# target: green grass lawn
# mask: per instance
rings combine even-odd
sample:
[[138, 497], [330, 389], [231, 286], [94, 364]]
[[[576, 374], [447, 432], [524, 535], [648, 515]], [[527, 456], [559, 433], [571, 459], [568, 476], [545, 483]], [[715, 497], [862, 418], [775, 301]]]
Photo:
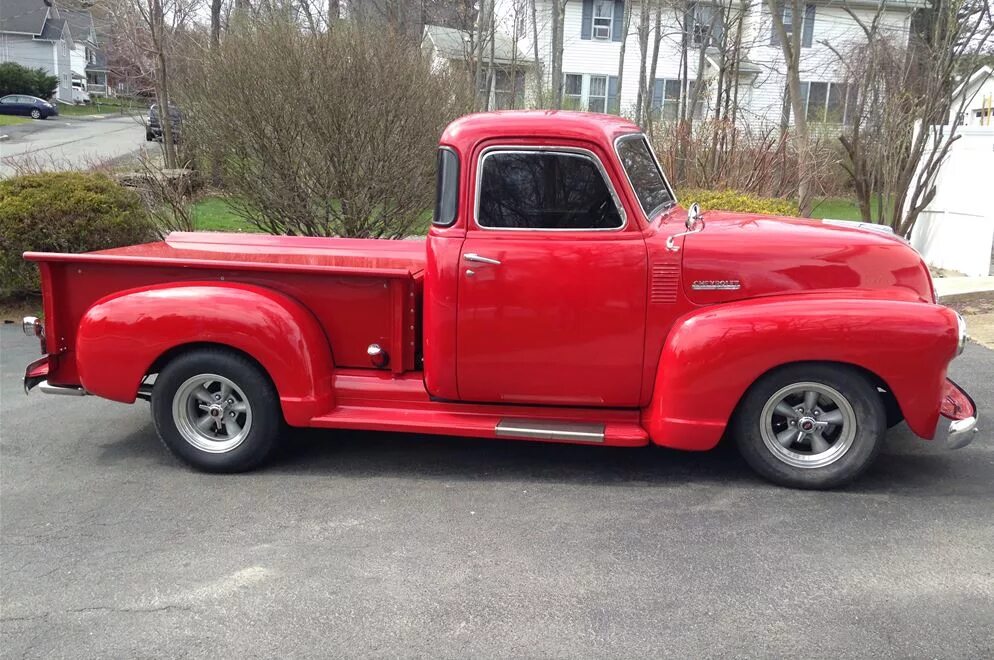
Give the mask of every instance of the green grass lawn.
[[193, 205], [191, 210], [196, 230], [201, 231], [236, 232], [258, 232], [259, 230], [237, 215], [223, 198], [217, 197], [206, 197]]
[[[862, 217], [860, 213], [858, 205], [854, 199], [844, 198], [823, 198], [825, 199], [816, 200], [813, 208], [811, 217], [816, 218], [825, 218], [843, 220], [849, 220], [862, 221]], [[871, 210], [875, 221], [877, 215], [875, 206]]]
[[20, 124], [32, 121], [30, 118], [23, 117], [10, 115], [0, 115], [0, 126], [8, 126]]

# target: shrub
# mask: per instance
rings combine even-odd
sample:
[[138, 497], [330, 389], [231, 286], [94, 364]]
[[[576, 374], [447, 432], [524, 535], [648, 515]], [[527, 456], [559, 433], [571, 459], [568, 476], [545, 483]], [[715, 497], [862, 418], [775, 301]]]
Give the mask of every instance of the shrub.
[[[670, 181], [679, 188], [708, 189], [731, 189], [766, 197], [796, 197], [798, 184], [798, 161], [791, 134], [776, 127], [754, 128], [749, 126], [710, 119], [691, 122], [658, 122], [651, 126], [654, 149]], [[813, 124], [811, 130], [811, 185], [818, 196], [836, 196], [846, 193], [845, 176], [838, 164], [841, 155], [837, 136], [828, 128], [821, 130]]]
[[677, 195], [682, 206], [686, 207], [695, 202], [699, 204], [702, 210], [716, 210], [786, 216], [797, 216], [799, 212], [797, 203], [790, 199], [761, 197], [732, 190], [711, 190], [690, 189], [678, 191]]
[[23, 94], [48, 99], [53, 95], [58, 85], [58, 79], [54, 76], [47, 74], [43, 68], [30, 69], [13, 62], [0, 63], [0, 96], [11, 94]]
[[436, 143], [445, 125], [470, 107], [463, 85], [453, 85], [448, 73], [435, 72], [417, 47], [389, 33], [389, 28], [337, 23], [333, 30], [317, 34], [303, 31], [298, 24], [267, 21], [232, 30], [213, 53], [177, 89], [176, 100], [187, 112], [183, 127], [184, 143], [201, 145], [200, 160], [216, 163], [220, 182], [235, 201], [234, 210], [261, 230], [276, 234], [397, 238], [422, 229], [433, 203]]
[[79, 252], [110, 248], [147, 241], [155, 237], [155, 232], [137, 194], [122, 187], [106, 176], [97, 174], [63, 172], [27, 175], [0, 181], [0, 298], [38, 293], [40, 289], [37, 269], [34, 264], [23, 260], [21, 254], [27, 251]]

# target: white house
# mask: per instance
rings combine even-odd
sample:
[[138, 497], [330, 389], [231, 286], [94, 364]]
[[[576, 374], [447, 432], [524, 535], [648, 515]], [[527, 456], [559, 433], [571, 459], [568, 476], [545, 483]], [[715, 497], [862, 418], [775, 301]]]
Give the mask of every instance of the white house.
[[[677, 10], [670, 4], [663, 9], [657, 66], [653, 86], [653, 105], [662, 117], [675, 117], [695, 84], [705, 84], [699, 96], [704, 103], [693, 111], [699, 115], [713, 108], [720, 53], [712, 44], [720, 22], [711, 19], [720, 11], [742, 12], [741, 48], [734, 91], [740, 119], [754, 126], [779, 125], [784, 117], [786, 78], [784, 60], [767, 3], [762, 0], [704, 0]], [[565, 6], [563, 59], [564, 93], [567, 105], [591, 111], [628, 111], [636, 102], [641, 58], [650, 63], [655, 30], [650, 30], [649, 47], [642, 54], [638, 37], [640, 6], [637, 0], [632, 0], [629, 34], [623, 35], [624, 0], [569, 0]], [[869, 23], [879, 6], [878, 0], [813, 0], [804, 5], [804, 14], [794, 17], [789, 6], [782, 11], [786, 29], [802, 31], [801, 68], [807, 118], [816, 122], [844, 122], [850, 107], [844, 73], [832, 48], [847, 53], [861, 44], [863, 32], [844, 8], [848, 7]], [[523, 54], [534, 54], [537, 50], [542, 79], [535, 77], [536, 66], [524, 69], [529, 90], [551, 86], [551, 0], [494, 0], [494, 19], [500, 39]], [[880, 22], [881, 29], [898, 41], [907, 43], [913, 10], [926, 6], [924, 0], [887, 0]], [[685, 63], [690, 90], [681, 94], [683, 23], [688, 26], [689, 54]], [[617, 82], [622, 38], [627, 42], [621, 89]]]
[[[489, 99], [488, 107], [492, 109], [508, 109], [521, 106], [525, 101], [525, 80], [528, 73], [534, 78], [534, 58], [521, 48], [521, 43], [502, 32], [496, 32], [493, 39], [487, 38], [482, 47], [482, 59], [488, 72], [492, 70], [493, 74], [481, 79], [479, 93]], [[465, 69], [468, 74], [472, 73], [469, 65], [477, 48], [473, 34], [462, 30], [426, 24], [422, 41], [422, 51], [429, 56], [435, 68], [449, 67], [456, 70]]]
[[969, 127], [994, 127], [994, 70], [989, 66], [983, 66], [960, 85], [953, 95], [948, 123]]
[[33, 69], [41, 68], [58, 79], [58, 85], [54, 95], [59, 101], [72, 102], [72, 81], [71, 52], [75, 47], [69, 23], [51, 0], [0, 0], [0, 62], [14, 62]]
[[98, 39], [91, 13], [86, 10], [62, 10], [61, 14], [68, 22], [73, 39], [73, 48], [70, 55], [72, 72], [74, 84], [79, 85], [90, 94], [105, 94], [107, 90], [107, 67], [98, 45]]

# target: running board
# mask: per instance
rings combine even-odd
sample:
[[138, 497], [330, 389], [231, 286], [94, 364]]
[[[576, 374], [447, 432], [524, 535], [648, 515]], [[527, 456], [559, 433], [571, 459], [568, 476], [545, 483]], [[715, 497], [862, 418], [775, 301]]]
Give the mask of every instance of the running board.
[[562, 422], [551, 420], [511, 418], [503, 418], [496, 425], [495, 433], [497, 437], [599, 443], [603, 443], [605, 439], [605, 424], [596, 423]]

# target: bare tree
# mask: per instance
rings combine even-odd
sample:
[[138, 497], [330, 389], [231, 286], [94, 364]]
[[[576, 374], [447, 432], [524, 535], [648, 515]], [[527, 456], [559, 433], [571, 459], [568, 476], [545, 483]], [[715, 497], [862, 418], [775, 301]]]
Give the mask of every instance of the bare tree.
[[797, 199], [801, 215], [809, 216], [812, 208], [812, 195], [810, 183], [810, 137], [801, 89], [800, 70], [800, 60], [802, 31], [798, 26], [805, 7], [800, 0], [788, 0], [791, 9], [792, 27], [788, 34], [783, 19], [783, 7], [778, 0], [765, 0], [770, 12], [774, 28], [784, 57], [786, 76], [786, 90], [793, 116], [792, 138], [797, 155], [798, 176]]
[[[341, 23], [332, 30], [313, 34], [291, 21], [268, 20], [226, 33], [217, 54], [188, 76], [182, 100], [189, 113], [184, 124], [184, 135], [199, 143], [217, 145], [223, 151], [224, 183], [237, 212], [264, 231], [284, 234], [396, 238], [409, 235], [425, 228], [434, 192], [434, 148], [445, 125], [471, 107], [468, 85], [454, 85], [447, 73], [436, 73], [416, 46], [383, 37], [385, 27]], [[328, 103], [327, 90], [349, 90]], [[259, 53], [280, 53], [280, 57], [259, 58]]]
[[542, 63], [540, 55], [539, 36], [538, 16], [536, 0], [530, 0], [531, 17], [533, 50], [536, 83], [536, 98], [538, 107], [545, 107], [544, 90], [544, 81]]
[[934, 0], [925, 14], [920, 15], [908, 44], [893, 39], [883, 24], [885, 2], [868, 21], [847, 7], [847, 12], [861, 29], [861, 39], [843, 48], [828, 43], [847, 73], [850, 101], [846, 110], [846, 123], [839, 137], [846, 156], [842, 164], [852, 183], [864, 220], [878, 219], [903, 236], [909, 236], [918, 217], [936, 195], [935, 180], [958, 135], [960, 118], [970, 100], [963, 84], [968, 76], [958, 76], [965, 63], [971, 63], [964, 73], [972, 75], [985, 55], [990, 55], [993, 26], [990, 0]]
[[[620, 102], [622, 87], [624, 76], [624, 66], [628, 36], [630, 31], [631, 17], [631, 0], [624, 2], [622, 22], [622, 31], [619, 55], [617, 82], [618, 96], [618, 108], [608, 108], [607, 112], [621, 112]], [[648, 0], [643, 0], [644, 4]]]
[[562, 108], [563, 100], [563, 63], [564, 41], [564, 25], [566, 9], [569, 0], [550, 0], [551, 12], [551, 35], [552, 39], [551, 70], [551, 82], [553, 98], [553, 107], [557, 109]]

